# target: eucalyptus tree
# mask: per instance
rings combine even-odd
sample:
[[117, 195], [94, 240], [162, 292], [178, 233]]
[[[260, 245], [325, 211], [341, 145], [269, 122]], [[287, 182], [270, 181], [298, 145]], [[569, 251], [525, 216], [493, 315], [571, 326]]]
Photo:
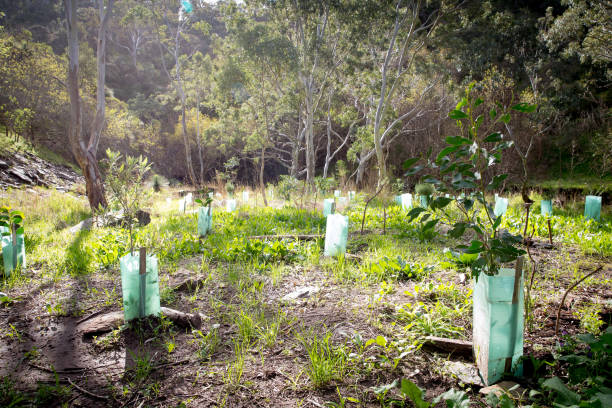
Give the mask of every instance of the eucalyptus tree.
[[88, 141], [83, 128], [83, 104], [81, 98], [79, 80], [79, 32], [76, 0], [64, 0], [68, 40], [68, 61], [67, 86], [70, 102], [70, 124], [68, 134], [69, 143], [74, 156], [82, 171], [86, 182], [86, 190], [90, 206], [93, 210], [107, 206], [102, 179], [100, 173], [96, 156], [105, 120], [106, 41], [108, 26], [113, 6], [113, 0], [98, 0], [97, 4], [100, 20], [97, 38], [97, 71], [96, 94], [96, 106], [95, 115], [89, 133]]
[[131, 59], [134, 69], [137, 74], [140, 70], [139, 63], [139, 55], [151, 41], [153, 37], [153, 33], [151, 28], [152, 16], [151, 8], [141, 1], [135, 0], [119, 0], [116, 6], [119, 18], [115, 20], [111, 34], [111, 40], [115, 44], [128, 53]]
[[[271, 22], [257, 20], [253, 10], [246, 8], [240, 10], [235, 8], [227, 16], [226, 23], [229, 32], [228, 41], [228, 48], [235, 50], [234, 55], [242, 73], [241, 78], [245, 93], [242, 103], [242, 111], [247, 114], [249, 127], [245, 148], [247, 152], [259, 151], [258, 155], [251, 159], [259, 165], [259, 184], [264, 202], [266, 202], [264, 178], [266, 159], [274, 155], [273, 138], [277, 133], [274, 129], [283, 110], [279, 102], [291, 87], [287, 87], [286, 77], [293, 77], [296, 70], [296, 51], [289, 39], [278, 32]], [[272, 154], [267, 154], [270, 149]]]
[[262, 0], [271, 12], [271, 16], [280, 29], [285, 33], [293, 44], [296, 51], [297, 70], [297, 78], [302, 89], [302, 108], [300, 124], [303, 128], [300, 133], [304, 135], [306, 165], [305, 170], [307, 183], [312, 186], [314, 181], [316, 158], [315, 133], [315, 119], [318, 112], [325, 103], [326, 90], [330, 83], [330, 74], [335, 66], [342, 62], [337, 48], [342, 44], [340, 40], [343, 34], [343, 30], [337, 15], [342, 12], [343, 3], [339, 1], [313, 0]]
[[[370, 78], [374, 79], [377, 90], [374, 95], [375, 107], [371, 111], [369, 120], [374, 149], [360, 156], [360, 166], [374, 154], [377, 160], [378, 170], [378, 186], [387, 182], [388, 175], [384, 149], [405, 122], [423, 113], [420, 104], [435, 85], [435, 79], [419, 77], [415, 73], [415, 62], [435, 30], [443, 14], [453, 6], [452, 1], [394, 0], [373, 0], [358, 3], [357, 11], [359, 18], [358, 27], [369, 34], [364, 37], [363, 54], [371, 65]], [[407, 110], [399, 108], [408, 95], [416, 96], [413, 106]], [[424, 79], [428, 82], [419, 86]], [[366, 32], [366, 25], [372, 28]]]
[[[180, 103], [182, 136], [185, 153], [185, 161], [187, 176], [191, 184], [195, 186], [197, 183], [191, 155], [191, 145], [187, 129], [187, 97], [185, 91], [183, 66], [188, 58], [183, 49], [184, 42], [188, 41], [190, 36], [208, 34], [209, 24], [202, 20], [196, 21], [193, 11], [183, 7], [183, 3], [176, 0], [161, 0], [152, 2], [153, 18], [162, 67], [164, 72], [173, 85]], [[172, 59], [174, 66], [169, 68], [165, 58], [168, 54]]]
[[195, 139], [197, 148], [199, 165], [200, 168], [198, 181], [200, 185], [204, 185], [205, 169], [201, 127], [200, 121], [202, 102], [209, 106], [213, 96], [212, 81], [213, 67], [211, 59], [209, 55], [204, 55], [197, 50], [185, 64], [185, 83], [187, 103], [195, 108], [196, 124], [196, 130]]

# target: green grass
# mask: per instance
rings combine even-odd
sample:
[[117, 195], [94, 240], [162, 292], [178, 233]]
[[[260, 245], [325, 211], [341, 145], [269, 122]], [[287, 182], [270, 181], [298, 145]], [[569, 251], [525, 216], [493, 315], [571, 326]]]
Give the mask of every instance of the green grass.
[[[154, 195], [151, 224], [134, 230], [134, 245], [145, 246], [159, 258], [161, 304], [187, 311], [200, 311], [208, 317], [200, 330], [185, 331], [166, 328], [154, 334], [165, 355], [175, 357], [185, 348], [198, 370], [220, 379], [219, 402], [231, 401], [231, 396], [251, 388], [255, 372], [264, 371], [273, 355], [290, 362], [290, 368], [283, 367], [283, 375], [291, 389], [325, 390], [336, 385], [345, 396], [347, 384], [382, 382], [410, 365], [410, 358], [420, 358], [422, 337], [430, 335], [469, 339], [471, 331], [471, 284], [459, 285], [456, 273], [470, 273], [466, 266], [449, 258], [445, 250], [459, 243], [440, 234], [425, 238], [419, 235], [418, 222], [408, 223], [406, 213], [394, 204], [387, 207], [385, 220], [383, 207], [385, 200], [376, 200], [368, 210], [363, 236], [359, 232], [364, 202], [362, 195], [343, 212], [351, 219], [347, 256], [335, 258], [322, 257], [323, 240], [252, 239], [254, 235], [324, 234], [325, 220], [320, 212], [287, 205], [278, 209], [244, 206], [230, 214], [221, 207], [213, 207], [213, 232], [202, 239], [198, 238], [195, 214], [178, 214], [177, 200], [166, 201], [166, 192]], [[128, 232], [119, 228], [100, 228], [73, 234], [66, 228], [89, 216], [86, 199], [38, 188], [36, 194], [10, 189], [0, 202], [24, 210], [28, 268], [4, 281], [0, 290], [39, 287], [47, 283], [82, 286], [82, 299], [77, 302], [54, 291], [55, 284], [40, 290], [40, 314], [59, 319], [105, 308], [117, 310], [121, 307], [118, 259], [130, 249]], [[583, 276], [586, 266], [608, 261], [612, 253], [612, 213], [605, 207], [601, 223], [584, 220], [579, 202], [562, 209], [555, 208], [552, 223], [557, 247], [534, 280], [535, 303], [557, 298], [563, 287]], [[145, 378], [153, 362], [145, 355], [139, 355], [129, 381], [127, 395], [138, 393], [159, 394], [159, 381]], [[302, 318], [330, 307], [332, 317], [341, 312], [358, 322], [354, 328], [325, 327], [318, 318], [308, 322]], [[597, 332], [602, 326], [596, 305], [588, 302], [576, 306], [583, 331]], [[513, 196], [502, 226], [513, 232], [522, 232], [524, 210], [519, 196]], [[176, 291], [170, 284], [176, 271], [184, 268], [202, 278], [202, 283], [188, 292]], [[291, 303], [278, 300], [296, 286], [319, 285], [322, 293]], [[546, 240], [548, 236], [546, 219], [540, 215], [537, 200], [530, 219], [536, 238]], [[96, 350], [107, 353], [121, 346], [121, 330], [95, 341]], [[593, 277], [583, 285], [611, 285], [607, 278]], [[546, 323], [538, 316], [529, 325], [538, 331]], [[9, 327], [2, 334], [16, 338], [22, 333]], [[20, 398], [6, 387], [6, 399]]]

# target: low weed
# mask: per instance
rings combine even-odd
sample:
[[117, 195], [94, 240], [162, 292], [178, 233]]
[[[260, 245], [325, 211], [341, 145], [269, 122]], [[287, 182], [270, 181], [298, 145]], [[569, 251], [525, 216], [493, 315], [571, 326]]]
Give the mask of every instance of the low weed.
[[347, 365], [348, 361], [347, 353], [344, 346], [335, 347], [331, 342], [331, 333], [326, 333], [321, 335], [311, 332], [299, 334], [298, 339], [306, 351], [309, 360], [306, 368], [306, 372], [315, 388], [321, 388], [329, 384], [335, 380], [342, 380], [348, 369]]
[[193, 340], [192, 340], [197, 346], [197, 355], [200, 361], [209, 361], [217, 350], [220, 343], [218, 332], [218, 325], [213, 325], [209, 331], [205, 334], [200, 330], [192, 330]]

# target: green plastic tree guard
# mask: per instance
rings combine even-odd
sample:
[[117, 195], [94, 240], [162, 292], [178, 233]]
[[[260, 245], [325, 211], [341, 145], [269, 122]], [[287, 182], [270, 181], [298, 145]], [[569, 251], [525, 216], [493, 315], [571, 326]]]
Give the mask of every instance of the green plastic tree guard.
[[348, 199], [350, 200], [354, 200], [356, 195], [355, 191], [349, 191], [348, 194]]
[[429, 198], [428, 196], [420, 195], [419, 198], [420, 203], [421, 207], [427, 207], [429, 202]]
[[231, 199], [227, 200], [226, 208], [228, 212], [232, 212], [236, 210], [236, 200], [234, 199]]
[[334, 190], [334, 197], [336, 197], [336, 198], [341, 196], [341, 191], [339, 190]]
[[[15, 243], [14, 244], [10, 235], [1, 237], [1, 242], [3, 262], [4, 272], [5, 276], [9, 277], [11, 273], [17, 266], [26, 267], [25, 245], [24, 236], [23, 234], [17, 234]], [[9, 231], [6, 227], [0, 227], [0, 234]]]
[[249, 198], [249, 192], [247, 191], [243, 191], [242, 194], [242, 200], [244, 203], [248, 202]]
[[508, 200], [507, 198], [503, 198], [496, 195], [495, 200], [494, 214], [497, 217], [503, 216], [506, 212], [508, 207]]
[[395, 204], [399, 205], [400, 207], [402, 204], [402, 200], [401, 195], [396, 195], [395, 197], [394, 195], [394, 200]]
[[511, 373], [518, 376], [522, 375], [522, 368], [519, 363], [523, 350], [524, 305], [522, 268], [523, 260], [519, 258], [514, 269], [508, 268], [501, 268], [498, 275], [492, 276], [486, 275], [481, 273], [474, 287], [473, 296], [473, 351], [482, 380], [487, 385], [493, 384], [501, 379], [504, 373]]
[[327, 218], [325, 239], [324, 248], [324, 256], [338, 256], [343, 254], [346, 252], [346, 248], [348, 235], [348, 216], [344, 216], [340, 214], [330, 214]]
[[200, 207], [198, 211], [198, 232], [200, 237], [205, 236], [212, 228], [212, 207]]
[[323, 206], [323, 215], [326, 217], [331, 214], [335, 213], [335, 200], [333, 199], [324, 199]]
[[[160, 314], [160, 301], [158, 275], [158, 264], [156, 256], [146, 256], [146, 272], [142, 280], [140, 276], [140, 253], [136, 252], [124, 255], [120, 260], [120, 265], [122, 285], [124, 314], [125, 321], [128, 322], [135, 318], [140, 318], [153, 315], [156, 316]], [[141, 294], [144, 290], [143, 310], [141, 310]], [[143, 282], [144, 286], [140, 283]]]
[[590, 196], [586, 196], [585, 203], [585, 209], [584, 216], [588, 219], [593, 219], [600, 222], [601, 209], [602, 203], [602, 196], [594, 196], [588, 195]]
[[552, 200], [541, 200], [540, 206], [541, 208], [541, 215], [546, 216], [552, 216]]
[[348, 204], [348, 200], [347, 197], [337, 197], [338, 205], [340, 205], [344, 206]]
[[186, 210], [186, 200], [184, 198], [179, 200], [179, 212], [184, 213]]
[[211, 200], [212, 199], [214, 198], [214, 194], [211, 190], [208, 194], [208, 196]]
[[412, 194], [410, 193], [405, 193], [400, 196], [400, 197], [402, 209], [407, 212], [412, 206]]

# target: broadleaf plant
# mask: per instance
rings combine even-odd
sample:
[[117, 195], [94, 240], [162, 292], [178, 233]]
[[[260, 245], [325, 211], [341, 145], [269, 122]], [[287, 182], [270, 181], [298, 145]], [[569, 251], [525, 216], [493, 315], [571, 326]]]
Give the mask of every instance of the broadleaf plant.
[[[501, 218], [494, 216], [493, 203], [487, 202], [487, 194], [498, 188], [506, 178], [508, 174], [498, 174], [496, 170], [501, 162], [503, 151], [512, 146], [512, 142], [504, 140], [503, 134], [499, 131], [511, 118], [511, 110], [527, 113], [531, 112], [536, 108], [526, 104], [516, 105], [509, 109], [496, 102], [495, 107], [486, 111], [487, 103], [480, 98], [475, 98], [473, 94], [475, 82], [466, 88], [465, 95], [448, 116], [456, 121], [459, 135], [445, 137], [446, 146], [433, 160], [429, 151], [425, 157], [406, 160], [406, 176], [421, 173], [421, 179], [434, 185], [436, 190], [441, 196], [429, 201], [427, 208], [416, 208], [408, 213], [409, 220], [426, 217], [432, 220], [439, 220], [451, 226], [447, 234], [453, 238], [460, 239], [470, 230], [474, 232], [474, 237], [468, 245], [458, 245], [456, 249], [461, 252], [478, 256], [470, 265], [473, 276], [477, 278], [480, 273], [495, 275], [502, 264], [514, 261], [525, 252], [517, 246], [523, 238], [499, 230]], [[452, 202], [459, 214], [459, 219], [451, 214], [450, 206]]]
[[4, 227], [8, 230], [2, 233], [3, 236], [11, 236], [13, 232], [16, 234], [23, 234], [24, 232], [23, 224], [24, 216], [23, 212], [16, 210], [11, 210], [11, 208], [7, 206], [0, 207], [0, 226]]

